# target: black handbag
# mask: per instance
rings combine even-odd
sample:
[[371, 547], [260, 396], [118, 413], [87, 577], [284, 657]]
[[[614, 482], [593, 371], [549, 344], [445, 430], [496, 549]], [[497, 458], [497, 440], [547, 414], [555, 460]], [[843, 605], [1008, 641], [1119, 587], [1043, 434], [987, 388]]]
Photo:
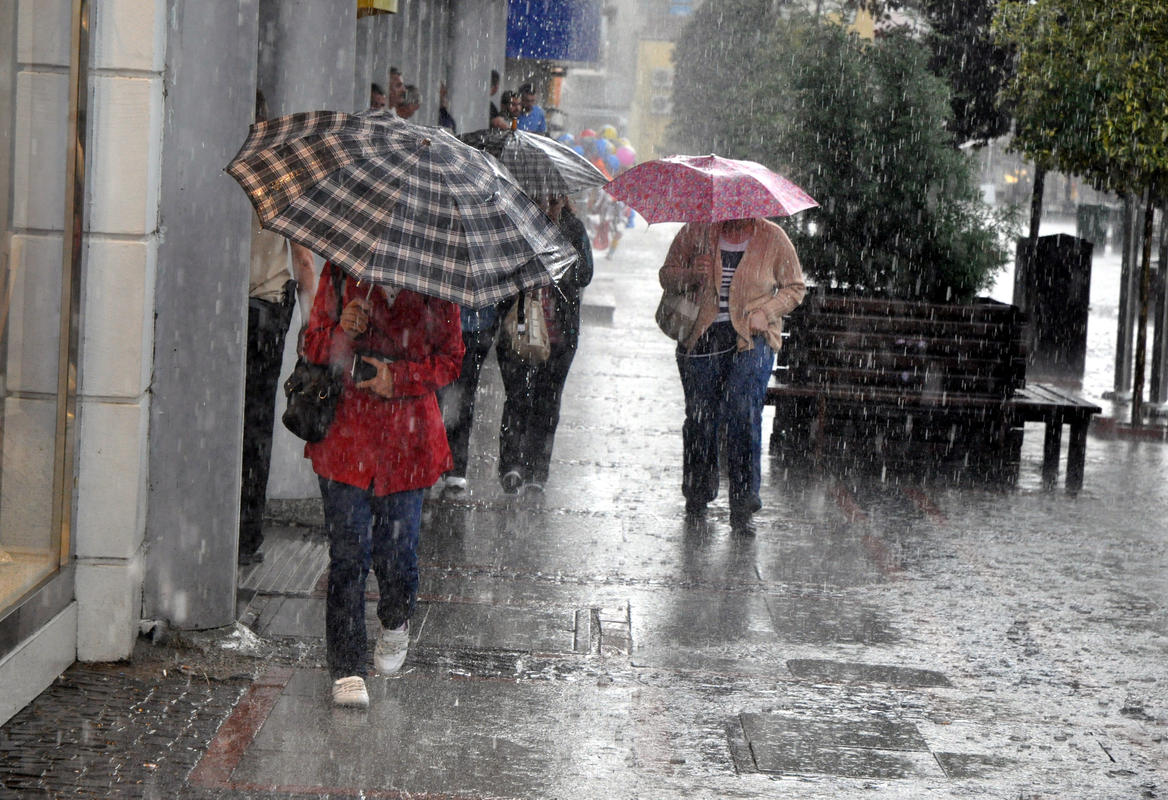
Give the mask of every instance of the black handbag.
[[[284, 385], [286, 408], [281, 419], [285, 427], [298, 438], [310, 443], [318, 442], [324, 439], [333, 420], [343, 385], [339, 371], [331, 365], [313, 364], [301, 356]], [[337, 318], [341, 315], [344, 277], [340, 268], [334, 267], [334, 287], [337, 300]]]

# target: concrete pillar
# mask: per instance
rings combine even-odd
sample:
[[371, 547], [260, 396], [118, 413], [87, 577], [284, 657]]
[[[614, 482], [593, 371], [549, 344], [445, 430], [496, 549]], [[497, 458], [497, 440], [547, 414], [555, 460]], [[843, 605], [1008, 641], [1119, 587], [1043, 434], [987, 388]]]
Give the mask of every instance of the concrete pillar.
[[486, 127], [488, 120], [490, 70], [495, 69], [502, 75], [505, 68], [507, 4], [505, 0], [452, 0], [451, 8], [450, 65], [448, 91], [448, 107], [459, 126], [459, 132], [469, 132]]
[[165, 20], [167, 39], [159, 215], [162, 221], [154, 280], [154, 334], [148, 457], [147, 564], [143, 603], [145, 617], [168, 620], [177, 627], [204, 628], [231, 624], [235, 610], [235, 572], [242, 438], [242, 409], [251, 207], [244, 194], [223, 169], [241, 145], [253, 116], [258, 24], [258, 0], [237, 0], [232, 14], [202, 0], [168, 0]]
[[354, 82], [357, 21], [355, 3], [325, 3], [312, 0], [261, 0], [259, 40], [260, 46], [258, 85], [264, 90], [272, 115], [323, 109], [351, 112], [367, 108], [368, 85], [358, 98]]

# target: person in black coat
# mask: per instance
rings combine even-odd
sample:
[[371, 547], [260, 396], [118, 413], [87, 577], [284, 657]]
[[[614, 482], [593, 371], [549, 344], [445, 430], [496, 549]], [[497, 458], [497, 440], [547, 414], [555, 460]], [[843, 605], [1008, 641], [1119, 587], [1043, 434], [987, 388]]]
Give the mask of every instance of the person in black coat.
[[549, 359], [539, 365], [522, 360], [501, 338], [496, 351], [506, 395], [500, 429], [499, 474], [504, 492], [515, 493], [522, 487], [529, 491], [542, 492], [548, 476], [564, 385], [579, 342], [582, 289], [591, 282], [593, 275], [592, 251], [584, 225], [576, 216], [565, 195], [547, 199], [545, 209], [577, 250], [577, 260], [555, 285], [541, 290], [542, 302], [548, 324], [551, 347]]

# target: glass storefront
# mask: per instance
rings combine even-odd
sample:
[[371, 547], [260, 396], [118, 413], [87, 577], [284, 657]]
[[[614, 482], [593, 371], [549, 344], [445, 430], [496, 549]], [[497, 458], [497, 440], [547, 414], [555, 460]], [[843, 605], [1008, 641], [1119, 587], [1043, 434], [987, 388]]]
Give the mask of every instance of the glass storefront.
[[0, 0], [0, 177], [0, 621], [20, 608], [22, 601], [54, 578], [68, 561], [75, 463], [74, 446], [81, 193], [84, 180], [81, 156], [84, 124], [83, 64], [86, 53], [85, 3], [80, 0]]

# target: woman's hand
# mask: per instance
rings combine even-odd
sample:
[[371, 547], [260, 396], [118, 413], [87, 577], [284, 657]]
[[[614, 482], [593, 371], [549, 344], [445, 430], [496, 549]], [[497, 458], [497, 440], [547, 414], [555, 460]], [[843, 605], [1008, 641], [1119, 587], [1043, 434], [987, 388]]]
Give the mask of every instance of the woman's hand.
[[364, 362], [374, 365], [377, 370], [377, 375], [371, 379], [354, 384], [356, 388], [368, 390], [386, 399], [394, 399], [394, 380], [388, 363], [379, 359], [366, 356], [360, 356]]
[[765, 333], [769, 328], [769, 323], [765, 313], [762, 309], [758, 309], [749, 314], [748, 321], [749, 330], [752, 335], [761, 334]]
[[354, 338], [364, 333], [368, 326], [371, 304], [366, 298], [353, 299], [344, 309], [339, 320], [340, 327], [350, 338]]

